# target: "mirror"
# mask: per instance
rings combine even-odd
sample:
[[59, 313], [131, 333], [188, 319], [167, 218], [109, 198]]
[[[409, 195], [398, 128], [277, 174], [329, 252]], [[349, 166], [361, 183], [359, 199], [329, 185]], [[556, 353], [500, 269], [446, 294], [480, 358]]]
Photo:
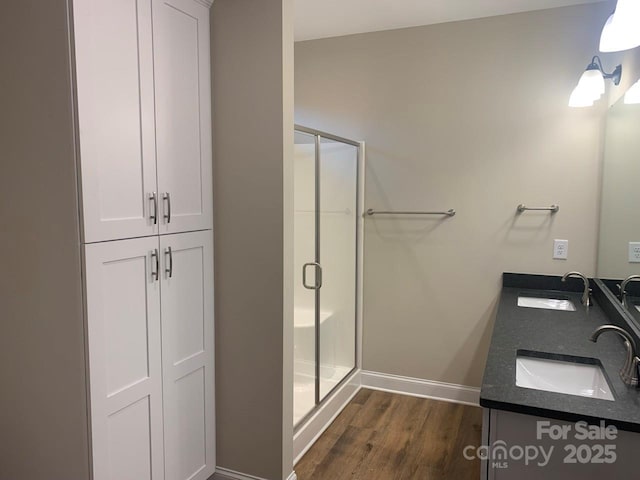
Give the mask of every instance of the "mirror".
[[597, 267], [597, 275], [623, 304], [629, 313], [640, 326], [640, 281], [631, 281], [626, 284], [626, 295], [622, 295], [620, 287], [625, 279], [632, 275], [640, 275], [640, 104], [626, 104], [623, 97], [608, 110], [606, 121], [603, 160], [600, 228]]

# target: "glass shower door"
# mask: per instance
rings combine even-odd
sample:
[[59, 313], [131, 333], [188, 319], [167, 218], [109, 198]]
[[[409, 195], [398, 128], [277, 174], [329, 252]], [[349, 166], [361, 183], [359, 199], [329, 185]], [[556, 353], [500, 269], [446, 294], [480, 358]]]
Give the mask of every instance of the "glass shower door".
[[358, 167], [359, 145], [307, 129], [295, 131], [294, 162], [294, 361], [294, 425], [299, 424], [356, 367], [357, 244], [358, 206]]
[[318, 292], [319, 301], [318, 364], [317, 368], [319, 395], [320, 402], [349, 374], [356, 364], [356, 339], [357, 237], [358, 147], [326, 138], [320, 136], [318, 169], [319, 205], [318, 213], [319, 249], [318, 261], [322, 269], [322, 286]]

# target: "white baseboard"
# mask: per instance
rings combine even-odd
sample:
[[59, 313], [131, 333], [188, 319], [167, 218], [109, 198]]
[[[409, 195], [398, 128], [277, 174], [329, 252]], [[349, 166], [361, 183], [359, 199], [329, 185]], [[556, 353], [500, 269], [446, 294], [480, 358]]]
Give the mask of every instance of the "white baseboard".
[[337, 391], [332, 394], [331, 398], [316, 411], [312, 417], [307, 420], [296, 432], [293, 439], [294, 453], [294, 466], [316, 441], [348, 404], [361, 388], [360, 370], [356, 370], [349, 378]]
[[[216, 467], [216, 471], [211, 480], [267, 480], [262, 478], [223, 468], [219, 467]], [[288, 480], [297, 480], [296, 472], [291, 472], [287, 479]]]
[[246, 474], [232, 470], [220, 467], [216, 467], [216, 472], [213, 478], [215, 480], [267, 480], [262, 478]]
[[377, 390], [439, 400], [452, 402], [475, 406], [479, 406], [479, 401], [480, 389], [467, 386], [400, 376], [362, 370], [360, 375], [362, 387]]

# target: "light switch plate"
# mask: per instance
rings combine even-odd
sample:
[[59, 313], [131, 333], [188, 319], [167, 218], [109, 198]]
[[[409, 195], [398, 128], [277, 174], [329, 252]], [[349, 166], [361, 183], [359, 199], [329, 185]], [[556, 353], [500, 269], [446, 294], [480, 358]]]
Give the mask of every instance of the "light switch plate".
[[629, 259], [629, 263], [640, 263], [640, 242], [629, 242], [629, 251], [628, 255]]
[[568, 240], [559, 239], [555, 239], [554, 242], [553, 259], [568, 259]]

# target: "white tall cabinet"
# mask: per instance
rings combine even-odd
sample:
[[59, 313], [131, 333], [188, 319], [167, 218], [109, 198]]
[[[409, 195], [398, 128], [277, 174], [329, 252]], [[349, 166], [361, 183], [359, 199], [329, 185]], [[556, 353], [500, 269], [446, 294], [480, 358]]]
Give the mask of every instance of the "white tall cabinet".
[[212, 229], [211, 98], [209, 28], [209, 12], [203, 0], [74, 0], [73, 5], [80, 152], [81, 156], [84, 232], [84, 239], [87, 243], [165, 233]]
[[82, 224], [83, 229], [92, 467], [94, 480], [207, 480], [215, 471], [213, 278], [211, 101], [209, 19], [208, 0], [72, 0]]

